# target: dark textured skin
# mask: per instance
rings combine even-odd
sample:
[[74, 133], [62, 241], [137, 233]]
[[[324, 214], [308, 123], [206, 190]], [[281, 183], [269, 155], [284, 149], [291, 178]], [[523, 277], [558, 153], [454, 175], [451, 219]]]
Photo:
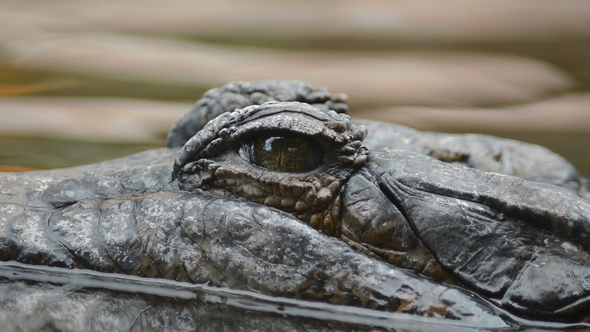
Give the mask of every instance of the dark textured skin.
[[[267, 81], [251, 83], [234, 83], [206, 94], [206, 100], [221, 98], [215, 105], [234, 105], [235, 92], [248, 91], [249, 101], [255, 93], [286, 96], [320, 104], [272, 103], [260, 106], [268, 112], [245, 114], [242, 118], [213, 121], [199, 132], [204, 123], [199, 106], [210, 112], [210, 102], [198, 102], [196, 108], [171, 130], [169, 144], [182, 147], [149, 151], [117, 160], [72, 169], [0, 175], [0, 260], [39, 265], [82, 269], [172, 280], [185, 284], [203, 284], [281, 297], [374, 309], [385, 312], [406, 314], [474, 327], [501, 328], [517, 324], [493, 304], [529, 318], [578, 321], [585, 319], [589, 292], [590, 204], [579, 196], [586, 195], [586, 183], [565, 160], [540, 147], [483, 136], [466, 136], [420, 133], [395, 125], [360, 121], [369, 129], [364, 148], [355, 142], [362, 140], [365, 131], [349, 122], [347, 116], [327, 111], [334, 105], [342, 105], [343, 98], [300, 82]], [[268, 120], [253, 123], [249, 130], [284, 125], [282, 108], [303, 116], [299, 133], [314, 136], [327, 147], [340, 134], [350, 138], [338, 148], [349, 155], [299, 178], [318, 178], [331, 191], [329, 206], [335, 217], [328, 228], [325, 213], [316, 225], [306, 214], [265, 198], [245, 197], [239, 181], [228, 181], [226, 176], [258, 168], [259, 176], [250, 176], [250, 182], [273, 173], [247, 163], [231, 148], [239, 139], [239, 126], [257, 114], [266, 114]], [[130, 329], [182, 326], [177, 317], [190, 328], [213, 313], [198, 314], [203, 303], [195, 302], [163, 304], [147, 295], [140, 298], [104, 290], [87, 293], [85, 287], [70, 289], [66, 281], [25, 287], [9, 266], [0, 265], [5, 280], [0, 286], [5, 305], [0, 307], [1, 318], [44, 316], [48, 325], [90, 327], [75, 317], [95, 317], [96, 307], [80, 304], [77, 314], [69, 313], [65, 304], [58, 307], [46, 306], [48, 293], [65, 297], [65, 303], [87, 303], [89, 296], [99, 303], [125, 303], [126, 311], [101, 313], [99, 331], [121, 320], [129, 323]], [[247, 322], [272, 331], [274, 324], [262, 319]], [[323, 329], [321, 322], [316, 326], [285, 325], [293, 330]], [[224, 132], [224, 123], [233, 123], [238, 130]], [[389, 150], [400, 145], [418, 152]], [[32, 303], [21, 300], [31, 294], [39, 301]], [[213, 112], [231, 111], [233, 106], [224, 106]], [[146, 308], [175, 318], [164, 319]], [[275, 94], [276, 86], [292, 93]], [[489, 300], [484, 300], [465, 289], [471, 289]], [[179, 307], [192, 308], [180, 314]], [[317, 200], [322, 186], [315, 189]], [[323, 174], [333, 174], [329, 182]], [[400, 136], [404, 139], [379, 139]]]
[[[366, 159], [367, 151], [361, 146], [365, 133], [364, 128], [349, 124], [349, 116], [298, 102], [268, 102], [261, 105], [255, 105], [224, 114], [209, 123], [183, 146], [175, 162], [174, 175], [183, 189], [191, 191], [195, 188], [205, 188], [218, 191], [219, 195], [230, 195], [276, 208], [288, 212], [326, 234], [334, 236], [340, 236], [341, 205], [339, 195], [342, 186], [352, 174], [362, 167]], [[276, 172], [260, 167], [252, 167], [251, 163], [238, 156], [235, 147], [252, 137], [252, 133], [261, 133], [265, 131], [282, 131], [314, 139], [314, 147], [320, 144], [327, 153], [326, 161], [314, 172]]]
[[[193, 193], [178, 190], [170, 177], [176, 148], [149, 151], [114, 161], [64, 170], [2, 175], [1, 235], [1, 259], [25, 263], [88, 269], [205, 284], [234, 289], [254, 291], [270, 295], [363, 307], [422, 316], [458, 320], [468, 325], [501, 327], [506, 325], [494, 307], [464, 290], [449, 287], [373, 259], [352, 249], [340, 241], [322, 234], [285, 213], [256, 204], [217, 196], [198, 191]], [[30, 315], [45, 313], [48, 308], [39, 304]], [[158, 322], [145, 317], [147, 327]], [[18, 306], [12, 310], [30, 310]], [[78, 294], [61, 294], [69, 298]]]
[[274, 101], [284, 102], [291, 101], [303, 102], [333, 110], [339, 113], [347, 113], [348, 109], [346, 102], [348, 97], [344, 94], [331, 94], [326, 88], [317, 88], [306, 82], [293, 80], [265, 80], [267, 81], [243, 82], [232, 82], [222, 87], [209, 90], [194, 106], [191, 111], [177, 121], [170, 131], [168, 138], [168, 147], [181, 147], [192, 137], [208, 122], [223, 113], [228, 112], [251, 105], [259, 105], [265, 102]]

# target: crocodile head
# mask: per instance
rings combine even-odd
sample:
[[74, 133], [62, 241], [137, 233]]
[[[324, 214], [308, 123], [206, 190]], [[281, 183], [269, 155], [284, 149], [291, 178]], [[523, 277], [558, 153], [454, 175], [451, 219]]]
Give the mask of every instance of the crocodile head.
[[566, 318], [584, 316], [590, 294], [590, 285], [579, 280], [590, 280], [590, 204], [567, 188], [476, 169], [441, 161], [418, 153], [386, 149], [370, 149], [362, 145], [367, 129], [351, 122], [349, 117], [325, 106], [293, 101], [271, 101], [221, 114], [209, 122], [185, 143], [177, 157], [173, 169], [173, 178], [184, 191], [206, 189], [215, 194], [258, 203], [285, 211], [321, 232], [342, 239], [352, 247], [371, 256], [445, 282], [470, 288], [502, 307], [526, 316]]
[[[214, 293], [234, 290], [281, 305], [272, 308], [280, 317], [301, 311], [299, 300], [316, 302], [306, 309], [310, 317], [322, 316], [312, 309], [328, 303], [354, 315], [360, 309], [371, 318], [379, 309], [396, 322], [370, 320], [368, 324], [383, 323], [390, 328], [413, 316], [408, 330], [422, 330], [413, 324], [432, 318], [431, 322], [478, 328], [499, 328], [522, 325], [501, 309], [539, 320], [587, 321], [590, 295], [590, 222], [590, 205], [576, 194], [587, 195], [584, 182], [563, 159], [539, 147], [490, 137], [420, 133], [393, 124], [351, 121], [346, 114], [345, 98], [302, 82], [274, 81], [238, 82], [210, 91], [172, 129], [168, 144], [175, 148], [154, 150], [103, 163], [62, 170], [0, 174], [0, 292], [4, 305], [0, 307], [0, 321], [16, 310], [22, 317], [38, 317], [39, 313], [76, 322], [106, 322], [109, 328], [118, 316], [133, 325], [141, 315], [147, 326], [169, 326], [164, 314], [179, 315], [178, 323], [189, 321], [201, 326], [202, 304], [168, 301], [184, 289], [193, 295], [194, 286], [207, 284]], [[256, 302], [222, 299], [205, 292], [205, 302], [250, 309]], [[126, 291], [127, 302], [101, 312], [94, 296], [104, 295], [98, 303], [114, 304], [112, 290]], [[134, 292], [156, 284], [154, 294], [168, 299], [138, 298]], [[32, 281], [41, 281], [44, 285], [29, 287]]]

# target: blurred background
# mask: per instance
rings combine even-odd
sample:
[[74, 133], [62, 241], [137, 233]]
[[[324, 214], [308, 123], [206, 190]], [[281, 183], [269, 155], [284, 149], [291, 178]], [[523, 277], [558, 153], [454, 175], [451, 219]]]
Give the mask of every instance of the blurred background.
[[335, 92], [348, 93], [352, 117], [390, 121], [428, 131], [486, 133], [545, 145], [573, 162], [585, 176], [590, 176], [590, 43], [590, 0], [473, 0], [263, 1], [218, 0], [214, 2], [190, 0], [143, 1], [35, 0], [0, 0], [0, 164], [36, 168], [54, 168], [97, 162], [164, 145], [167, 130], [207, 90], [233, 80], [302, 79]]

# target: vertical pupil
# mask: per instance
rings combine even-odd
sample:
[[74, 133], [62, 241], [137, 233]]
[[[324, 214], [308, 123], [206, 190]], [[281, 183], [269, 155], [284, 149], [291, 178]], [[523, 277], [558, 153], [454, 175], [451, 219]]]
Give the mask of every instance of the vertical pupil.
[[281, 133], [269, 132], [255, 137], [250, 141], [242, 145], [240, 149], [240, 155], [245, 159], [259, 166], [273, 170], [289, 172], [303, 172], [312, 170], [320, 166], [325, 161], [325, 151], [315, 140], [307, 136], [290, 133]]

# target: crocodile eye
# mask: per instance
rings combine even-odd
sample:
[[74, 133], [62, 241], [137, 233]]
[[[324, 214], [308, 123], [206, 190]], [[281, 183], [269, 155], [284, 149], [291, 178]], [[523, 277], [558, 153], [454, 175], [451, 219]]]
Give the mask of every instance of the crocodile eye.
[[325, 150], [317, 141], [310, 137], [288, 132], [268, 132], [258, 135], [243, 143], [239, 150], [240, 156], [244, 159], [254, 164], [271, 170], [289, 172], [304, 172], [313, 170], [322, 165], [325, 161]]

